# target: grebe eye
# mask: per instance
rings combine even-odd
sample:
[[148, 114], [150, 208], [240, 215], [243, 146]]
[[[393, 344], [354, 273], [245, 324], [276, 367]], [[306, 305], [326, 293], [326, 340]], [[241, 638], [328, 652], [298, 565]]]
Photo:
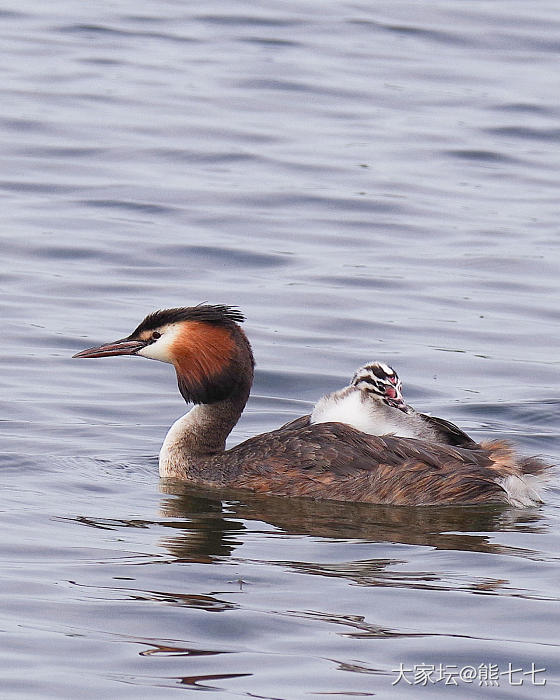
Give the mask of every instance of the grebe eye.
[[160, 338], [161, 337], [161, 333], [157, 332], [159, 331], [154, 331], [151, 336], [153, 340], [156, 340]]

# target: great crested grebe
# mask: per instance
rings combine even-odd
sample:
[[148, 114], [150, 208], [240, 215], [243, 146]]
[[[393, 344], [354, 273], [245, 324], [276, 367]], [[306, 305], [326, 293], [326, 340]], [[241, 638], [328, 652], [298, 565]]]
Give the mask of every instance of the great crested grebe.
[[316, 404], [311, 415], [311, 423], [339, 422], [348, 424], [366, 433], [374, 435], [393, 435], [467, 448], [480, 448], [479, 444], [451, 422], [425, 414], [419, 413], [405, 402], [402, 392], [402, 382], [393, 368], [384, 363], [375, 361], [360, 367], [355, 373], [350, 384], [342, 389], [323, 396]]
[[131, 334], [123, 339], [79, 352], [73, 357], [94, 358], [121, 355], [137, 355], [173, 364], [176, 371], [179, 389], [186, 402], [196, 405], [171, 427], [161, 448], [159, 466], [161, 476], [185, 480], [200, 486], [242, 488], [261, 493], [322, 499], [402, 505], [500, 503], [524, 506], [541, 502], [535, 485], [550, 467], [537, 459], [519, 457], [503, 442], [485, 443], [473, 450], [411, 438], [369, 435], [341, 422], [311, 423], [309, 415], [298, 418], [276, 430], [253, 437], [225, 451], [226, 439], [243, 411], [252, 385], [254, 362], [250, 345], [239, 324], [245, 319], [238, 310], [229, 306], [205, 305], [157, 311], [147, 316]]

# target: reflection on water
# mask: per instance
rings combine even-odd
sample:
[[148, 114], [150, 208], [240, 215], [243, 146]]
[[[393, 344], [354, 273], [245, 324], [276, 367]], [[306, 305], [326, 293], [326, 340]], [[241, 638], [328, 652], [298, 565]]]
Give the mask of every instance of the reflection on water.
[[[299, 499], [295, 500], [237, 493], [223, 490], [207, 491], [207, 498], [201, 497], [201, 490], [167, 480], [160, 485], [163, 492], [174, 494], [173, 498], [162, 501], [161, 515], [173, 519], [165, 524], [181, 530], [180, 534], [163, 538], [161, 544], [179, 561], [201, 561], [201, 551], [208, 554], [208, 562], [226, 555], [236, 556], [236, 548], [243, 540], [232, 537], [232, 533], [250, 529], [253, 523], [265, 523], [274, 527], [274, 537], [299, 535], [332, 540], [360, 540], [364, 542], [414, 545], [436, 549], [508, 555], [538, 560], [541, 555], [537, 551], [509, 546], [492, 541], [492, 533], [512, 529], [529, 533], [547, 532], [539, 509], [516, 509], [499, 506], [445, 507], [394, 507]], [[456, 576], [427, 571], [400, 571], [399, 566], [405, 564], [406, 560], [382, 558], [376, 559], [345, 560], [341, 562], [279, 561], [275, 563], [308, 574], [347, 579], [362, 585], [468, 591], [485, 593], [510, 591], [510, 582], [505, 578], [471, 577], [462, 573]]]
[[[503, 548], [489, 541], [489, 536], [473, 536], [474, 531], [489, 533], [513, 528], [526, 532], [545, 532], [540, 509], [516, 509], [502, 506], [438, 507], [399, 507], [330, 501], [315, 501], [311, 499], [287, 499], [279, 497], [256, 495], [228, 490], [205, 491], [210, 498], [202, 498], [200, 489], [169, 480], [161, 483], [160, 489], [175, 496], [162, 502], [161, 515], [170, 518], [189, 518], [185, 528], [209, 532], [211, 536], [206, 541], [209, 548], [217, 544], [213, 537], [217, 531], [223, 532], [225, 540], [230, 540], [230, 532], [243, 527], [237, 520], [263, 521], [287, 534], [346, 539], [360, 539], [372, 542], [393, 542], [433, 547], [437, 549], [489, 552], [503, 552]], [[221, 504], [220, 497], [227, 499], [225, 508]], [[175, 520], [171, 526], [181, 528]], [[192, 543], [193, 552], [197, 546], [196, 541]], [[192, 545], [184, 543], [187, 549]]]

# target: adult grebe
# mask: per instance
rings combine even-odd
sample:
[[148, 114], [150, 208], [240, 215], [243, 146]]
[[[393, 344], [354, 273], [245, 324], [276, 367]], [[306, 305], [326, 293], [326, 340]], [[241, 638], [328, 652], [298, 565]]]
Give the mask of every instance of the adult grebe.
[[120, 355], [137, 355], [170, 363], [175, 367], [180, 391], [186, 402], [196, 404], [186, 415], [176, 421], [168, 432], [160, 452], [160, 475], [206, 486], [245, 488], [262, 493], [348, 501], [403, 505], [500, 503], [525, 506], [540, 502], [539, 494], [530, 484], [550, 468], [537, 458], [519, 458], [505, 442], [488, 443], [476, 449], [463, 449], [416, 439], [369, 435], [341, 422], [311, 424], [308, 416], [303, 416], [274, 431], [256, 436], [226, 451], [225, 441], [244, 409], [252, 384], [254, 363], [250, 345], [239, 324], [245, 319], [237, 309], [221, 305], [199, 305], [158, 311], [148, 315], [127, 338], [76, 353], [74, 357], [93, 358]]
[[467, 448], [480, 448], [479, 444], [474, 441], [458, 427], [449, 421], [418, 412], [404, 401], [402, 390], [402, 382], [393, 368], [384, 363], [375, 361], [360, 367], [355, 373], [350, 384], [342, 389], [323, 396], [316, 404], [311, 415], [311, 423], [343, 422], [369, 434], [376, 435], [393, 435]]

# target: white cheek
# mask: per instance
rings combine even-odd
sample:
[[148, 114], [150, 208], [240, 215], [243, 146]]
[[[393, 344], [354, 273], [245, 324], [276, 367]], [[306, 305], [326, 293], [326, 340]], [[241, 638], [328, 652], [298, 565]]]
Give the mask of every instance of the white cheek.
[[171, 325], [163, 330], [161, 337], [156, 341], [139, 350], [136, 354], [147, 358], [173, 364], [173, 361], [171, 351], [171, 347], [178, 334], [179, 328], [175, 325]]

